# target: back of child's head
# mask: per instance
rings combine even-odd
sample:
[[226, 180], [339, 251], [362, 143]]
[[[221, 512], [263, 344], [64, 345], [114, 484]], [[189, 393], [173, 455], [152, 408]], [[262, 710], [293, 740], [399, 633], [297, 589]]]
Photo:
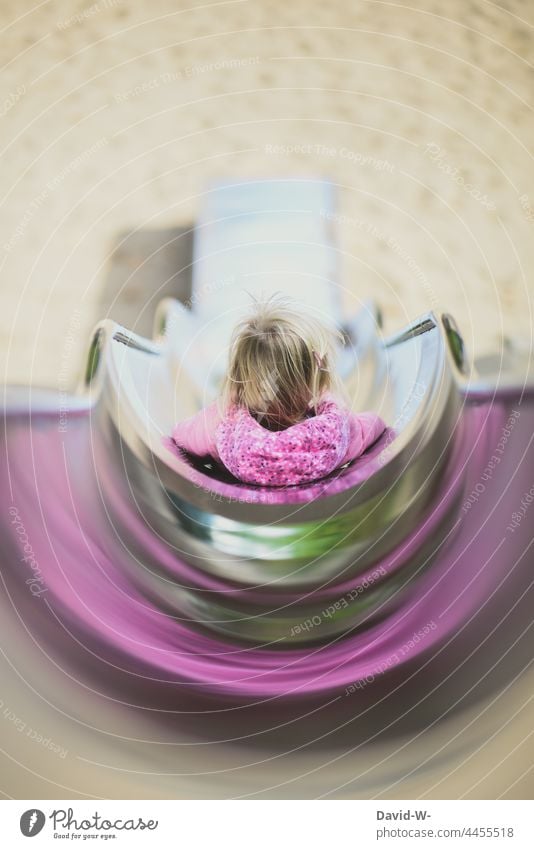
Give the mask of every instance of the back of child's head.
[[251, 314], [240, 322], [234, 331], [230, 347], [229, 366], [223, 390], [223, 398], [226, 404], [235, 404], [247, 408], [262, 424], [274, 429], [283, 428], [302, 420], [308, 411], [317, 405], [324, 393], [339, 388], [334, 369], [335, 343], [344, 341], [342, 334], [311, 314], [304, 306], [287, 297], [275, 295], [261, 302], [254, 302]]

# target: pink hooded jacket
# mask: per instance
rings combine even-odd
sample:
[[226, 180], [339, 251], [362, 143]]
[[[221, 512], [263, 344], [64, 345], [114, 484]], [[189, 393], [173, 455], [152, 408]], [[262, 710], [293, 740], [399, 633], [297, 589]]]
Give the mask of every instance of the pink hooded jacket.
[[177, 447], [199, 456], [210, 456], [221, 462], [237, 478], [248, 483], [276, 486], [306, 483], [323, 477], [344, 464], [358, 457], [375, 442], [385, 429], [385, 424], [379, 416], [369, 412], [353, 414], [340, 405], [328, 394], [319, 404], [315, 415], [280, 431], [271, 431], [264, 427], [244, 408], [232, 406], [221, 417], [217, 401], [174, 427], [172, 435]]

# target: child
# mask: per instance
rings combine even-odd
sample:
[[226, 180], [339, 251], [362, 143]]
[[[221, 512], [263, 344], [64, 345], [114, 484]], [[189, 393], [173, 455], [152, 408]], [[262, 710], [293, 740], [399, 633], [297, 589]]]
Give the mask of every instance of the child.
[[381, 418], [371, 412], [352, 414], [334, 395], [335, 390], [341, 398], [341, 389], [332, 368], [336, 339], [342, 340], [342, 335], [306, 313], [289, 299], [277, 295], [255, 305], [251, 315], [239, 323], [233, 334], [230, 346], [229, 365], [220, 398], [191, 418], [176, 425], [172, 435], [177, 447], [199, 456], [210, 456], [224, 465], [236, 478], [249, 483], [277, 486], [306, 483], [322, 477], [359, 456], [383, 433], [385, 425]]

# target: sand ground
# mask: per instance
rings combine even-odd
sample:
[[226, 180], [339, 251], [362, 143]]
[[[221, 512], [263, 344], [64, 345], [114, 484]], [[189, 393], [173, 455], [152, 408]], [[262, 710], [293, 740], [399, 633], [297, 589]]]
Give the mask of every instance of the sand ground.
[[129, 306], [123, 322], [133, 325], [160, 296], [149, 273], [138, 268], [146, 254], [127, 253], [128, 272], [110, 292], [110, 271], [125, 233], [190, 227], [202, 203], [202, 196], [211, 178], [283, 175], [327, 176], [338, 185], [340, 283], [351, 305], [371, 295], [379, 299], [391, 329], [431, 308], [453, 313], [472, 352], [479, 354], [494, 347], [502, 331], [530, 338], [534, 223], [533, 113], [534, 5], [526, 0], [513, 2], [412, 0], [408, 2], [239, 0], [229, 2], [90, 0], [43, 2], [1, 0], [2, 148], [0, 343], [6, 381], [55, 386], [76, 381], [91, 327], [107, 313], [116, 314], [116, 294]]

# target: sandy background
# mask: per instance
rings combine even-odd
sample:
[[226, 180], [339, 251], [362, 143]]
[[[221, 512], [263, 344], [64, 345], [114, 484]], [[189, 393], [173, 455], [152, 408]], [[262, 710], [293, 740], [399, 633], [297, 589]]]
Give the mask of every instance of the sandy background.
[[[339, 187], [340, 284], [354, 304], [372, 294], [381, 303], [391, 330], [429, 308], [446, 309], [456, 317], [471, 351], [479, 354], [495, 346], [501, 331], [530, 337], [534, 224], [534, 172], [531, 149], [534, 132], [534, 5], [526, 0], [511, 2], [412, 0], [408, 3], [253, 0], [208, 3], [191, 0], [44, 2], [1, 0], [1, 84], [2, 149], [0, 345], [6, 381], [56, 386], [77, 379], [90, 329], [109, 312], [131, 326], [157, 301], [159, 284], [142, 264], [147, 250], [121, 252], [120, 242], [130, 230], [157, 240], [159, 229], [188, 228], [194, 220], [210, 178], [315, 174], [330, 177]], [[113, 264], [123, 259], [121, 275], [113, 277]], [[127, 310], [117, 310], [116, 295]]]

